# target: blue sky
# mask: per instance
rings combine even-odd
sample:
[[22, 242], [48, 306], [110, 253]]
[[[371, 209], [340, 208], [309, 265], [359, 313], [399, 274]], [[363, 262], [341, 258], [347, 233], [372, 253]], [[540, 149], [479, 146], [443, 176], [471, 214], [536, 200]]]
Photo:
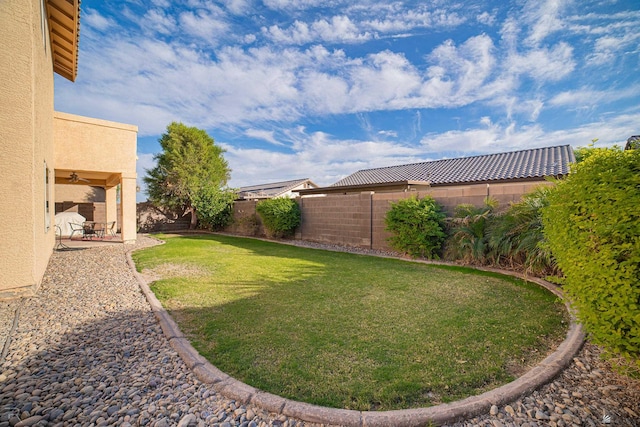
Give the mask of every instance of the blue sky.
[[640, 134], [640, 4], [637, 0], [429, 1], [318, 0], [120, 1], [82, 0], [78, 78], [74, 84], [56, 75], [55, 108], [60, 111], [138, 125], [138, 181], [153, 164], [153, 155], [161, 149], [157, 141], [170, 122], [178, 121], [205, 129], [223, 147], [232, 171], [229, 185], [235, 187], [306, 177], [327, 186], [360, 169], [563, 144], [585, 146], [597, 137], [599, 145], [623, 144], [630, 135]]

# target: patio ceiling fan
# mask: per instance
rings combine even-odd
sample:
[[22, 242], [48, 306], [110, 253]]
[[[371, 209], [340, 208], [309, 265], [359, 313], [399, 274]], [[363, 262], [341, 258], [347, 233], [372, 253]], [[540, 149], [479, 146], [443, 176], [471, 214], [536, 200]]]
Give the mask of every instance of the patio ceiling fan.
[[80, 178], [76, 172], [72, 172], [70, 175], [69, 183], [78, 183], [79, 181], [83, 181], [89, 183], [90, 181], [89, 179], [81, 178]]

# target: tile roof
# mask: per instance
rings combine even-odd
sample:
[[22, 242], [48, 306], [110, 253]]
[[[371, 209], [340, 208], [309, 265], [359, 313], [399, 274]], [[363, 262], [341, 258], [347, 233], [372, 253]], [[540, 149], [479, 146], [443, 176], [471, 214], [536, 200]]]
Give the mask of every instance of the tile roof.
[[569, 164], [575, 162], [575, 156], [570, 145], [531, 149], [511, 152], [441, 160], [395, 166], [361, 170], [350, 175], [331, 185], [330, 187], [338, 187], [409, 181], [425, 181], [435, 185], [440, 185], [518, 179], [525, 179], [564, 175], [569, 172]]
[[264, 184], [242, 187], [238, 189], [238, 198], [271, 198], [276, 197], [308, 181], [313, 187], [317, 186], [308, 178]]

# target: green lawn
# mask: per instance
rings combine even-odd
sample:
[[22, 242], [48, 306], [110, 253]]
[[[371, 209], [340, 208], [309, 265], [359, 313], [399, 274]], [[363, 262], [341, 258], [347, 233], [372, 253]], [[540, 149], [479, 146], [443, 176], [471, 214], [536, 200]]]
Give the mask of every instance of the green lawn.
[[133, 253], [137, 268], [163, 278], [152, 284], [152, 290], [188, 336], [196, 349], [217, 367], [238, 379], [257, 388], [292, 399], [327, 406], [361, 410], [390, 410], [433, 405], [474, 395], [508, 382], [533, 363], [541, 360], [566, 335], [567, 317], [563, 305], [551, 294], [534, 285], [508, 277], [456, 267], [440, 267], [398, 260], [303, 248], [258, 240], [214, 235], [190, 235], [181, 237], [160, 236], [167, 244]]

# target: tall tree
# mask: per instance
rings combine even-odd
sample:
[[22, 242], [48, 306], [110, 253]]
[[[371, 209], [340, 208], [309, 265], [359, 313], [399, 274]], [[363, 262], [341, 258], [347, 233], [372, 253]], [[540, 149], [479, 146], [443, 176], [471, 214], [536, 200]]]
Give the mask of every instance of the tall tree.
[[155, 167], [147, 170], [144, 179], [150, 201], [159, 206], [183, 210], [183, 215], [191, 214], [190, 228], [195, 228], [198, 220], [196, 202], [201, 199], [201, 195], [210, 193], [212, 189], [219, 189], [225, 187], [230, 176], [230, 170], [226, 161], [223, 156], [224, 150], [215, 144], [213, 138], [203, 130], [187, 126], [182, 123], [172, 122], [159, 140], [163, 152], [157, 154], [154, 158], [158, 163]]

